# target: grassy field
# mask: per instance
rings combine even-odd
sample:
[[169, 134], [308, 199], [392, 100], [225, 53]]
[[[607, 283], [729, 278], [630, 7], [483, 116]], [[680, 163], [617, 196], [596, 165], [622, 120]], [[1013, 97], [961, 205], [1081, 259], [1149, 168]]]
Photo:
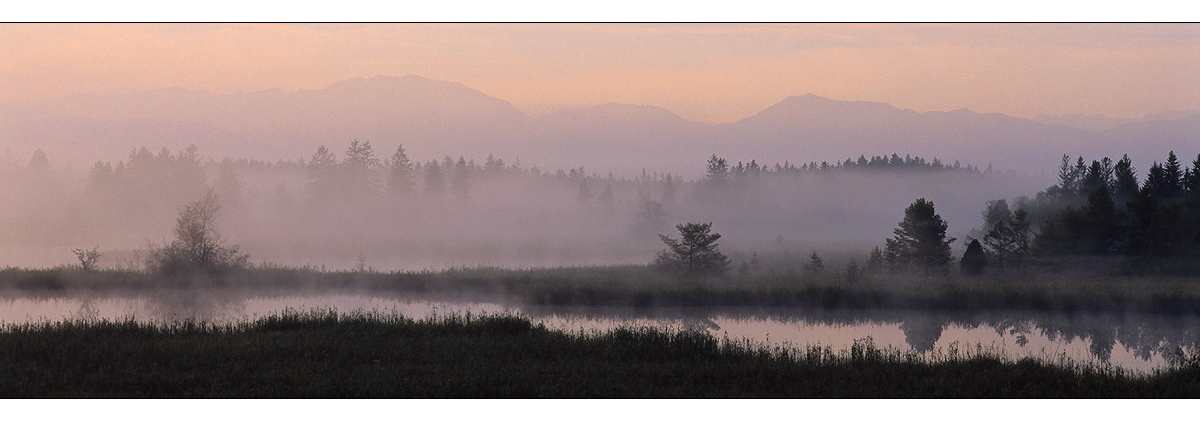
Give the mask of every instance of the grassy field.
[[413, 272], [330, 272], [304, 268], [254, 267], [219, 277], [186, 277], [160, 278], [139, 271], [119, 270], [82, 271], [76, 268], [34, 269], [0, 269], [0, 293], [28, 295], [53, 295], [76, 291], [146, 291], [166, 289], [215, 289], [418, 292], [495, 298], [524, 304], [646, 307], [655, 306], [767, 306], [825, 308], [891, 308], [955, 310], [1122, 311], [1200, 316], [1200, 277], [1186, 276], [1101, 274], [1048, 268], [991, 274], [980, 277], [965, 277], [953, 272], [929, 275], [880, 273], [862, 273], [850, 279], [842, 273], [817, 274], [768, 271], [744, 274], [733, 273], [720, 277], [687, 277], [660, 272], [643, 265], [531, 269], [467, 268]]
[[620, 329], [606, 333], [570, 334], [550, 330], [518, 317], [457, 315], [418, 321], [388, 314], [285, 313], [238, 324], [216, 325], [185, 323], [163, 326], [126, 321], [62, 322], [6, 326], [0, 334], [0, 398], [132, 398], [136, 397], [291, 398], [358, 397], [401, 398], [787, 398], [981, 397], [1069, 398], [1078, 397], [1131, 398], [1200, 397], [1200, 361], [1193, 357], [1184, 365], [1150, 375], [1135, 375], [1108, 368], [1057, 364], [1029, 359], [1015, 361], [982, 352], [927, 356], [877, 348], [865, 341], [839, 353], [826, 348], [793, 349], [717, 340], [704, 334], [643, 329]]

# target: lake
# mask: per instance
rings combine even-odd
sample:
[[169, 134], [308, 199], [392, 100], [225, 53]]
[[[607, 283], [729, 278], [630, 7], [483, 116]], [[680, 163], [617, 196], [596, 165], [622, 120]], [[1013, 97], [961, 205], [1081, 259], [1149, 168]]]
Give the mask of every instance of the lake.
[[855, 341], [869, 338], [878, 346], [936, 354], [969, 353], [982, 349], [1016, 358], [1031, 356], [1053, 361], [1095, 362], [1146, 373], [1169, 365], [1177, 350], [1200, 351], [1200, 317], [1123, 312], [1079, 312], [1073, 313], [1014, 311], [971, 312], [886, 309], [858, 310], [722, 307], [657, 307], [649, 308], [534, 306], [512, 303], [403, 294], [316, 293], [312, 294], [281, 293], [277, 294], [249, 293], [198, 294], [182, 292], [132, 295], [85, 294], [0, 297], [0, 322], [7, 324], [75, 319], [126, 319], [161, 322], [190, 319], [220, 323], [252, 319], [289, 310], [333, 309], [345, 313], [357, 311], [395, 313], [418, 319], [453, 313], [491, 314], [506, 313], [523, 315], [550, 328], [571, 332], [599, 332], [619, 326], [643, 326], [707, 332], [719, 339], [742, 340], [771, 345], [798, 346], [821, 345], [838, 351], [848, 349]]

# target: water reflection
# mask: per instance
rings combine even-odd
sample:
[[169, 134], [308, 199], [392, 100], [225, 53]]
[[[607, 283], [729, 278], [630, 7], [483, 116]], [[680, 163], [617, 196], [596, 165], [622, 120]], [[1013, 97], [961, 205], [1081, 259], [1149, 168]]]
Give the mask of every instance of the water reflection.
[[877, 345], [932, 353], [952, 347], [968, 348], [980, 345], [1015, 358], [1031, 356], [1054, 360], [1063, 357], [1082, 362], [1096, 361], [1143, 372], [1164, 366], [1179, 358], [1178, 351], [1193, 352], [1200, 350], [1200, 318], [1137, 313], [1087, 313], [922, 311], [890, 309], [868, 310], [839, 310], [725, 307], [659, 308], [567, 307], [536, 306], [419, 295], [289, 294], [197, 294], [187, 291], [154, 294], [45, 296], [41, 297], [0, 297], [0, 323], [17, 323], [74, 319], [126, 319], [166, 322], [188, 319], [221, 323], [248, 320], [289, 309], [304, 311], [314, 309], [334, 309], [340, 312], [377, 311], [421, 318], [450, 313], [519, 313], [549, 327], [572, 332], [604, 331], [617, 326], [644, 326], [708, 332], [719, 338], [798, 346], [817, 345], [846, 350], [856, 339], [871, 337]]

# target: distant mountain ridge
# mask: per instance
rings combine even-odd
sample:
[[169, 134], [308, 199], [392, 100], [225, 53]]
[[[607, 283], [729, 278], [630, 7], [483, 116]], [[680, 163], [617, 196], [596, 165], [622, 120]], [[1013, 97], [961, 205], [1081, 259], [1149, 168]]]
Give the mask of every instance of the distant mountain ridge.
[[340, 152], [351, 139], [372, 141], [377, 157], [385, 158], [401, 143], [415, 160], [426, 161], [448, 155], [479, 159], [491, 153], [511, 163], [514, 158], [545, 168], [584, 166], [590, 171], [636, 174], [642, 169], [694, 177], [702, 173], [704, 160], [714, 153], [734, 162], [755, 159], [762, 163], [835, 161], [864, 154], [911, 154], [977, 166], [1037, 173], [1054, 173], [1063, 154], [1094, 159], [1128, 153], [1140, 169], [1148, 168], [1151, 160], [1162, 160], [1170, 149], [1185, 157], [1198, 152], [1196, 139], [1200, 138], [1200, 117], [1133, 122], [1098, 132], [1049, 122], [967, 110], [916, 112], [877, 102], [832, 100], [811, 94], [788, 97], [758, 113], [731, 123], [715, 124], [691, 122], [667, 110], [652, 106], [610, 103], [591, 107], [565, 109], [532, 120], [507, 102], [461, 84], [410, 75], [399, 77], [378, 76], [337, 81], [322, 89], [285, 92], [278, 89], [223, 95], [173, 88], [116, 95], [76, 95], [19, 110], [7, 111], [8, 126], [0, 134], [0, 145], [20, 150], [45, 149], [50, 156], [82, 155], [83, 159], [120, 159], [134, 146], [177, 148], [180, 140], [198, 144], [205, 155], [275, 159], [307, 158], [319, 144]]
[[1200, 110], [1189, 110], [1185, 111], [1171, 111], [1159, 113], [1151, 113], [1139, 118], [1112, 118], [1099, 114], [1089, 116], [1075, 113], [1063, 115], [1051, 115], [1041, 114], [1032, 120], [1045, 124], [1053, 124], [1079, 128], [1096, 132], [1102, 132], [1133, 123], [1159, 121], [1168, 121], [1179, 120], [1191, 117], [1200, 116]]

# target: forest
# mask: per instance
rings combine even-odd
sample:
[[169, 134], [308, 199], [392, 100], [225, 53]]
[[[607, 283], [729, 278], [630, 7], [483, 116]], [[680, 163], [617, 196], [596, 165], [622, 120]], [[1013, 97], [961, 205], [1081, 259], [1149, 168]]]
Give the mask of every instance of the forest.
[[704, 219], [713, 222], [733, 248], [777, 251], [811, 249], [825, 243], [847, 251], [878, 241], [879, 232], [845, 229], [855, 220], [878, 220], [861, 203], [878, 202], [881, 194], [899, 204], [934, 179], [942, 180], [941, 189], [983, 198], [983, 191], [1017, 192], [1018, 177], [918, 157], [878, 156], [842, 162], [760, 164], [754, 160], [733, 164], [715, 156], [705, 177], [696, 179], [645, 171], [631, 178], [588, 172], [584, 167], [546, 170], [489, 156], [481, 163], [458, 156], [422, 162], [409, 158], [402, 146], [379, 158], [370, 143], [354, 140], [339, 154], [324, 146], [299, 159], [271, 163], [249, 159], [210, 159], [193, 146], [182, 151], [134, 149], [123, 162], [97, 162], [86, 172], [55, 166], [38, 150], [27, 165], [11, 158], [1, 167], [3, 196], [21, 199], [6, 201], [0, 215], [17, 223], [0, 228], [0, 245], [11, 248], [15, 266], [53, 266], [70, 257], [66, 250], [100, 248], [102, 267], [138, 267], [137, 251], [169, 234], [178, 210], [211, 191], [219, 198], [221, 228], [257, 262], [351, 268], [362, 262], [374, 267], [419, 269], [480, 264], [516, 267], [644, 263], [661, 245], [657, 235], [670, 233], [674, 224]]
[[[463, 157], [418, 162], [410, 158], [401, 144], [388, 156], [377, 157], [371, 142], [352, 140], [340, 156], [324, 146], [297, 160], [210, 159], [193, 146], [178, 152], [135, 149], [123, 162], [96, 162], [83, 178], [53, 166], [39, 149], [25, 165], [9, 158], [0, 169], [6, 203], [0, 214], [13, 222], [0, 231], [0, 243], [11, 250], [39, 250], [60, 259], [70, 249], [82, 264], [144, 270], [158, 238], [163, 244], [184, 205], [208, 199], [210, 225], [217, 225], [248, 253], [245, 261], [309, 267], [419, 269], [474, 265], [527, 267], [648, 263], [664, 245], [659, 236], [676, 234], [675, 224], [708, 222], [735, 259], [728, 267], [744, 275], [767, 261], [781, 262], [780, 271], [809, 272], [826, 267], [822, 254], [859, 271], [951, 270], [955, 263], [968, 275], [1051, 267], [1070, 268], [1072, 262], [1102, 261], [1078, 265], [1109, 274], [1197, 274], [1200, 251], [1200, 155], [1187, 167], [1171, 151], [1163, 163], [1152, 162], [1142, 182], [1128, 155], [1119, 160], [1062, 157], [1057, 183], [1029, 197], [1020, 191], [1031, 183], [1014, 173], [895, 154], [807, 164], [736, 162], [712, 155], [699, 179], [643, 171], [638, 177], [601, 176], [582, 167], [550, 171], [489, 156], [481, 164]], [[6, 265], [30, 266], [17, 260]]]

